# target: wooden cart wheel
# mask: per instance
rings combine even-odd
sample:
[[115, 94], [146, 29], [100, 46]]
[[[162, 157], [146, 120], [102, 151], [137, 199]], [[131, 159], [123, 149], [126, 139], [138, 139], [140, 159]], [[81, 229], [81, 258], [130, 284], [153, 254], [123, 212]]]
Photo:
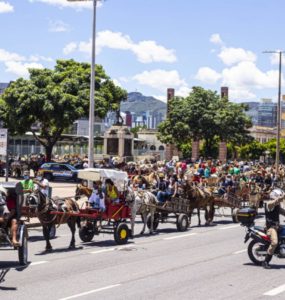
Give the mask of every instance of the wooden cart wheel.
[[[159, 225], [159, 213], [155, 213], [154, 216], [153, 226], [153, 230], [156, 231]], [[147, 226], [149, 230], [151, 227], [151, 216], [152, 215], [148, 214], [147, 219]]]
[[20, 228], [20, 230], [19, 241], [21, 245], [18, 249], [18, 256], [20, 265], [27, 265], [28, 261], [28, 238], [27, 229], [25, 225], [21, 225]]
[[88, 226], [84, 226], [79, 229], [79, 235], [80, 239], [84, 242], [88, 242], [92, 241], [93, 238], [95, 233], [94, 232], [92, 228]]
[[180, 215], [179, 213], [179, 217], [178, 215], [176, 226], [177, 224], [177, 230], [181, 232], [183, 232], [187, 230], [189, 226], [189, 221], [187, 215], [183, 213], [181, 213]]
[[128, 242], [129, 234], [129, 229], [126, 223], [120, 223], [116, 228], [115, 226], [114, 233], [114, 238], [115, 242], [119, 245], [126, 244]]

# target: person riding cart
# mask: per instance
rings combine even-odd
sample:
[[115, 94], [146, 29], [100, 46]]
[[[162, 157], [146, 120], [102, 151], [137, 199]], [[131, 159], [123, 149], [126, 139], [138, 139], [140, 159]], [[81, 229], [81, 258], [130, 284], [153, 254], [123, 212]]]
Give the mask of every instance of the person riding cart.
[[18, 230], [16, 208], [17, 195], [14, 195], [14, 193], [8, 190], [6, 200], [4, 198], [2, 193], [0, 193], [0, 227], [3, 223], [5, 227], [6, 225], [11, 228], [12, 239], [12, 243], [14, 247], [18, 247], [19, 246], [19, 242], [17, 240], [17, 228]]
[[93, 182], [93, 190], [91, 195], [88, 200], [88, 207], [94, 208], [95, 209], [99, 209], [99, 211], [103, 212], [106, 210], [105, 201], [105, 196], [102, 190], [102, 183], [100, 180]]

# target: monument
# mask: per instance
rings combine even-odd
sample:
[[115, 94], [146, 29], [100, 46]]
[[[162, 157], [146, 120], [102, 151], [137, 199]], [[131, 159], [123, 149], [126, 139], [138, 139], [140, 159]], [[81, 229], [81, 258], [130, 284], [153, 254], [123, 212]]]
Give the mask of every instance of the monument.
[[104, 135], [104, 155], [109, 156], [116, 156], [122, 159], [125, 158], [132, 159], [133, 155], [133, 139], [134, 137], [127, 126], [125, 126], [122, 118], [120, 114], [120, 109], [117, 112], [117, 118], [116, 123], [107, 130]]

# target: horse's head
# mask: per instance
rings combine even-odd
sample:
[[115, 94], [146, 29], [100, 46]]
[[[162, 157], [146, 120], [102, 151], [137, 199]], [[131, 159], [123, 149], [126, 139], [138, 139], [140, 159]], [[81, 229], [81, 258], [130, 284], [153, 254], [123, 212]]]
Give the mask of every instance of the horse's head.
[[80, 199], [83, 195], [88, 197], [89, 198], [91, 196], [92, 192], [92, 190], [87, 186], [80, 184], [78, 184], [75, 191], [75, 198], [76, 200]]
[[39, 196], [37, 194], [39, 193], [33, 193], [28, 195], [27, 194], [26, 202], [27, 206], [31, 208], [38, 208], [38, 207], [40, 203]]

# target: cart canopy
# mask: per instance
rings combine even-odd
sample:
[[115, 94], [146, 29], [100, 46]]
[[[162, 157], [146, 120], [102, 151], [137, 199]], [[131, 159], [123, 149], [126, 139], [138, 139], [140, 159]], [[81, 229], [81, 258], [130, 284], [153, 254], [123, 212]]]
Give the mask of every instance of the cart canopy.
[[127, 172], [120, 171], [111, 169], [107, 169], [89, 168], [85, 168], [87, 169], [79, 170], [78, 173], [78, 178], [80, 179], [93, 181], [102, 180], [109, 178], [112, 180], [119, 190], [124, 190], [127, 185], [128, 180], [128, 176]]

